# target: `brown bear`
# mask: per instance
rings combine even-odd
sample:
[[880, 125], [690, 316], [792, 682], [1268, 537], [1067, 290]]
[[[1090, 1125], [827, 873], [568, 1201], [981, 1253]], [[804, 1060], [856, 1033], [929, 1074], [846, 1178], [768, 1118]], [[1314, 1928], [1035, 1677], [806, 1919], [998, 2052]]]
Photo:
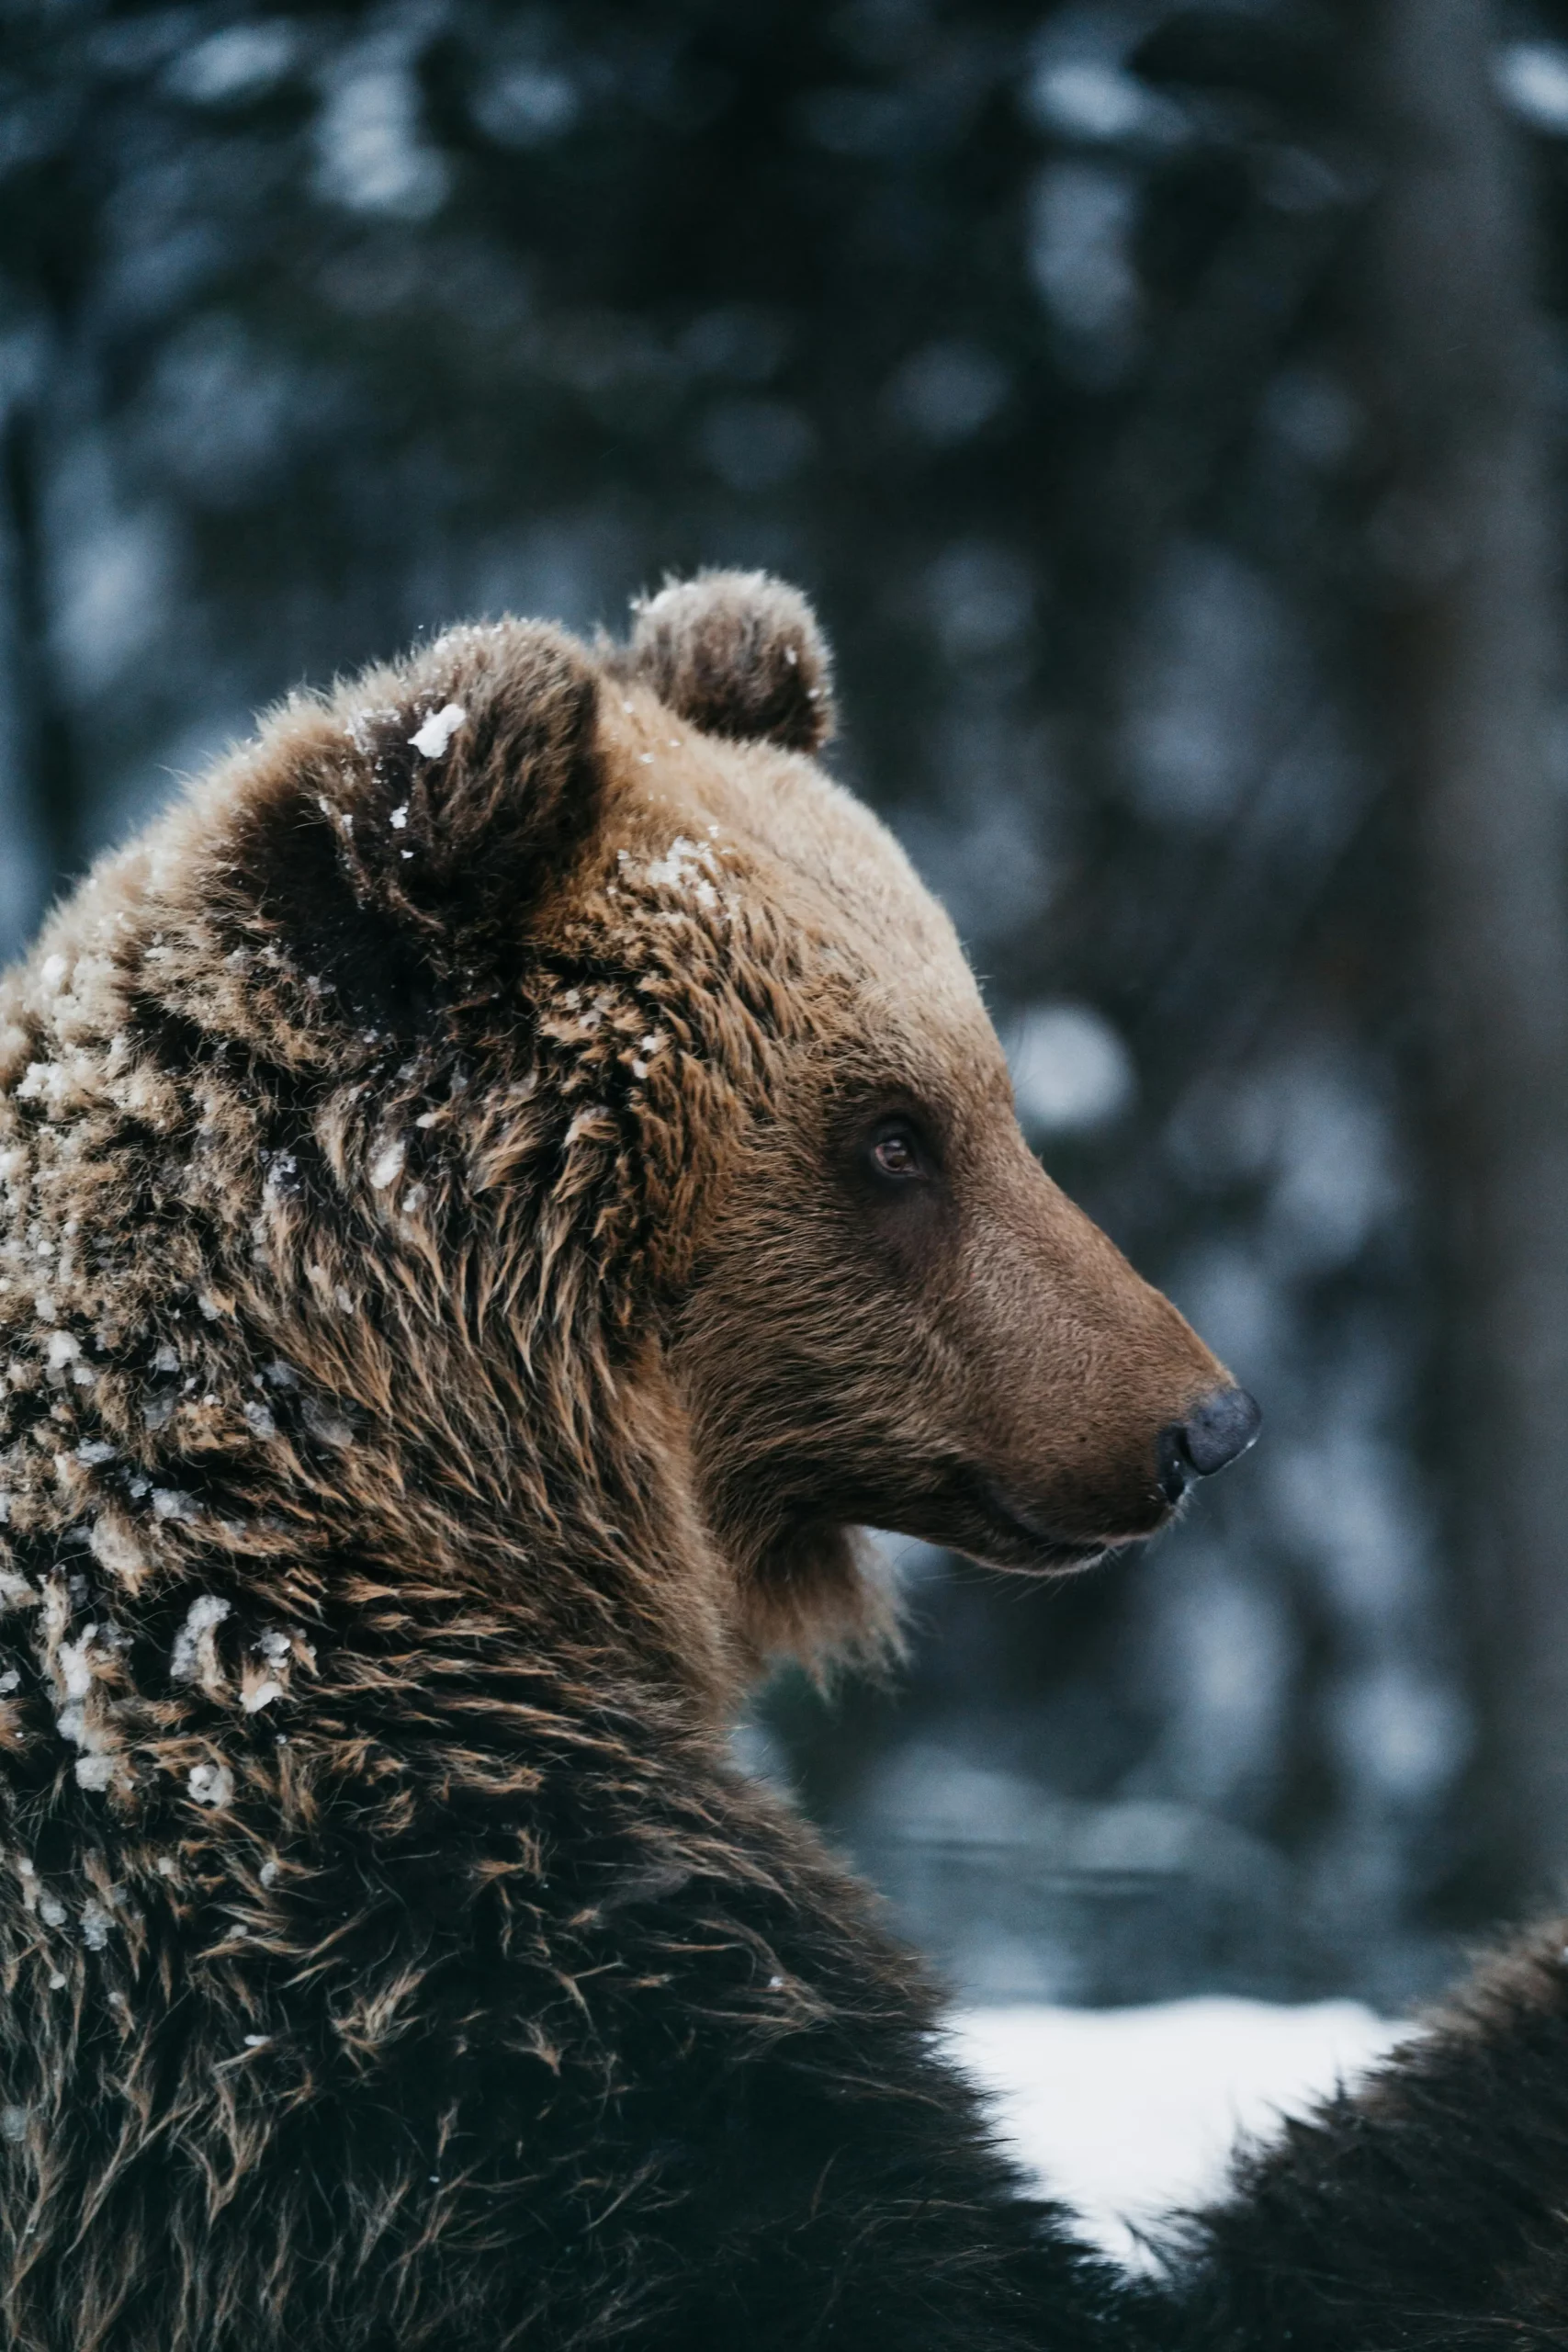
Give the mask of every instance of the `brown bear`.
[[1021, 2191], [967, 2087], [939, 2054], [934, 1996], [865, 1897], [783, 1802], [736, 1769], [726, 1736], [738, 1697], [768, 1657], [876, 1647], [889, 1611], [849, 1531], [877, 1522], [1018, 1570], [1064, 1570], [1149, 1531], [1252, 1437], [1257, 1412], [1179, 1317], [1051, 1184], [1019, 1136], [1005, 1065], [951, 928], [885, 831], [814, 761], [832, 724], [827, 655], [803, 600], [765, 578], [715, 575], [655, 596], [621, 650], [517, 621], [454, 630], [402, 666], [288, 705], [63, 906], [0, 1001], [0, 1323], [5, 1330], [0, 1658], [0, 2267], [6, 2344], [33, 2352], [414, 2352], [414, 2347], [1000, 2347], [1139, 2343], [1154, 2312]]
[[1344, 2352], [1568, 2342], [1568, 1969], [1561, 1926], [1523, 1943], [1372, 2084], [1253, 2159], [1157, 2290], [1116, 2278], [1021, 2190], [936, 2047], [932, 1993], [807, 1829], [730, 1762], [725, 1725], [761, 1661], [885, 1642], [889, 1611], [847, 1530], [877, 1520], [1021, 1569], [1066, 1568], [1161, 1523], [1185, 1487], [1248, 1442], [1257, 1416], [1190, 1333], [1044, 1180], [1015, 1133], [999, 1056], [950, 931], [886, 836], [812, 762], [831, 721], [825, 652], [801, 601], [770, 582], [716, 577], [656, 597], [622, 650], [520, 625], [454, 633], [408, 668], [288, 708], [60, 914], [4, 1001], [0, 1767], [0, 2248], [7, 2343], [34, 2351], [543, 2346], [1260, 2346]]

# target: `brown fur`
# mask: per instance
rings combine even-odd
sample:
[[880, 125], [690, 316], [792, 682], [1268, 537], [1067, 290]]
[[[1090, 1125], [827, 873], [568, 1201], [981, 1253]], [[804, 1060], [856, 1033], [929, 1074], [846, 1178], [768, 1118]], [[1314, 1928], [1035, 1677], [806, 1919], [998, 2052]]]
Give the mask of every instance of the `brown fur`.
[[[797, 751], [827, 731], [827, 658], [800, 599], [724, 578], [656, 598], [614, 661], [535, 624], [464, 629], [323, 699], [298, 697], [61, 910], [0, 1002], [5, 1560], [0, 1692], [0, 2290], [14, 2345], [53, 2347], [804, 2343], [854, 2321], [859, 2343], [1089, 2342], [1107, 2291], [988, 2154], [972, 2099], [929, 2053], [931, 1996], [807, 1831], [728, 1763], [724, 1724], [763, 1657], [876, 1642], [887, 1608], [844, 1530], [868, 1519], [1023, 1568], [1068, 1565], [1161, 1521], [1156, 1437], [1220, 1376], [1201, 1343], [1046, 1181], [1017, 1135], [1003, 1062], [951, 930], [884, 831]], [[866, 1135], [887, 1109], [922, 1120], [941, 1169], [913, 1203], [867, 1188]]]

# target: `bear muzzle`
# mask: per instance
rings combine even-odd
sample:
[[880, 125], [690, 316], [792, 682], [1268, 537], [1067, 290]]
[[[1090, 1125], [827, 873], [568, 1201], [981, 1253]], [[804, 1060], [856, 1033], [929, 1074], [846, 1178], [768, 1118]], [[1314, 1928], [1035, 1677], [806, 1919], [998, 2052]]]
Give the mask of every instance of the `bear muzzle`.
[[1233, 1383], [1225, 1383], [1210, 1391], [1179, 1420], [1162, 1430], [1156, 1442], [1158, 1488], [1168, 1503], [1175, 1507], [1193, 1481], [1213, 1476], [1234, 1462], [1256, 1442], [1261, 1424], [1261, 1409], [1248, 1392]]

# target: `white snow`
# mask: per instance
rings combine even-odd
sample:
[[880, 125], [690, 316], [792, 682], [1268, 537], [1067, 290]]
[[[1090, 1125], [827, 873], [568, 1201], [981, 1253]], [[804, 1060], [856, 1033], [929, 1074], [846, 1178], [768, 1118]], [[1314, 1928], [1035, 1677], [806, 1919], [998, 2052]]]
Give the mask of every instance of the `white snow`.
[[1342, 2081], [1352, 2082], [1413, 2030], [1348, 1999], [1294, 2007], [1215, 1996], [1147, 2007], [1093, 2011], [1044, 2007], [1002, 2007], [959, 2012], [949, 2021], [953, 2055], [988, 2093], [1006, 2143], [1047, 2191], [1076, 2209], [1089, 2235], [1126, 2263], [1139, 2263], [1138, 2227], [1155, 2227], [1174, 2208], [1201, 2202], [1223, 2190], [1229, 2155], [1239, 2135], [1267, 2136], [1283, 2114], [1302, 2114]]
[[664, 857], [649, 861], [644, 870], [644, 878], [654, 887], [690, 889], [704, 906], [717, 902], [709, 881], [705, 881], [703, 868], [711, 876], [717, 877], [720, 872], [709, 845], [682, 835], [676, 835]]
[[61, 1642], [58, 1652], [58, 1677], [65, 1698], [69, 1701], [81, 1701], [91, 1691], [95, 1672], [90, 1662], [90, 1650], [99, 1630], [96, 1623], [88, 1623], [75, 1643]]
[[407, 740], [424, 758], [434, 759], [445, 755], [457, 730], [466, 722], [467, 713], [463, 707], [454, 702], [450, 702], [426, 718], [417, 731]]
[[193, 1600], [185, 1620], [175, 1634], [170, 1659], [170, 1677], [175, 1681], [192, 1681], [214, 1671], [217, 1661], [210, 1639], [216, 1628], [231, 1613], [231, 1602], [222, 1596], [203, 1593]]
[[228, 1767], [220, 1762], [202, 1762], [192, 1767], [187, 1777], [188, 1792], [197, 1804], [219, 1808], [229, 1804], [233, 1794], [233, 1777]]
[[81, 1920], [83, 1939], [89, 1950], [99, 1951], [105, 1948], [113, 1926], [112, 1915], [96, 1898], [90, 1896], [84, 1905]]
[[401, 1138], [393, 1138], [384, 1144], [371, 1163], [368, 1171], [370, 1184], [377, 1190], [386, 1189], [395, 1182], [404, 1164], [406, 1146]]

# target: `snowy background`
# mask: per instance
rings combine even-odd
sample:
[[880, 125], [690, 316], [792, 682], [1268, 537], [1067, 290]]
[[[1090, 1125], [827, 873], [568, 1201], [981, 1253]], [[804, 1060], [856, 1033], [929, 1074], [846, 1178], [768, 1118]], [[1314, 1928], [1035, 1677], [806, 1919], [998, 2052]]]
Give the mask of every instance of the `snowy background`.
[[[1266, 1408], [1267, 1441], [1148, 1555], [1045, 1591], [902, 1545], [912, 1657], [898, 1686], [821, 1694], [784, 1676], [742, 1737], [859, 1858], [971, 2005], [1048, 2004], [1014, 2039], [1076, 2065], [1049, 2006], [1355, 1999], [1393, 2017], [1452, 1970], [1461, 1939], [1551, 1892], [1568, 1858], [1568, 1575], [1557, 1526], [1568, 1313], [1568, 1148], [1563, 810], [1568, 763], [1556, 563], [1568, 382], [1568, 6], [1457, 0], [584, 0], [577, 6], [409, 0], [306, 10], [11, 0], [0, 87], [0, 945], [17, 947], [47, 898], [277, 695], [463, 616], [513, 608], [618, 628], [629, 594], [696, 561], [772, 565], [813, 593], [840, 655], [844, 774], [885, 811], [960, 922], [1013, 1057], [1021, 1113], [1048, 1165], [1187, 1311]], [[1238, 2113], [1371, 2047], [1371, 2013], [1335, 2006], [1279, 2025]], [[1193, 2054], [1251, 2032], [1236, 2007], [1179, 2011]], [[1450, 322], [1452, 365], [1420, 340], [1435, 316]], [[1533, 1417], [1503, 1374], [1529, 1367]]]
[[1285, 2116], [1305, 2116], [1340, 2084], [1350, 2088], [1410, 2034], [1351, 2000], [1287, 2007], [1211, 1996], [1165, 2005], [1095, 2011], [1042, 2006], [988, 2007], [959, 2014], [952, 2022], [952, 2052], [987, 2093], [999, 2134], [1043, 2192], [1073, 2207], [1086, 2233], [1129, 2268], [1145, 2267], [1174, 2213], [1195, 2209], [1222, 2194], [1235, 2150], [1274, 2136]]

